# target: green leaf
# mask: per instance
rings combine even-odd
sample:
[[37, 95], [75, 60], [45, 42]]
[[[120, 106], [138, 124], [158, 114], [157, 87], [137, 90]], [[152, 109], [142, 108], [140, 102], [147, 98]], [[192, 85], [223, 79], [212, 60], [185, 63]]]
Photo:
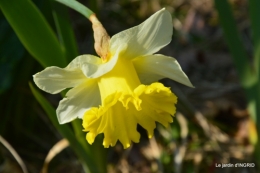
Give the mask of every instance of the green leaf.
[[[253, 63], [255, 68], [256, 73], [257, 71], [257, 77], [259, 81], [260, 79], [260, 10], [259, 12], [260, 6], [260, 1], [258, 0], [250, 0], [249, 3], [249, 9], [251, 22], [252, 34], [252, 39], [254, 43], [254, 59]], [[257, 82], [260, 83], [260, 81]]]
[[[231, 52], [233, 60], [239, 76], [241, 84], [245, 90], [247, 97], [249, 103], [255, 105], [259, 104], [258, 98], [260, 97], [258, 93], [260, 89], [258, 80], [259, 80], [256, 73], [256, 70], [253, 70], [253, 66], [251, 66], [248, 59], [247, 58], [245, 49], [240, 39], [237, 28], [236, 26], [234, 17], [233, 17], [230, 5], [227, 1], [228, 0], [215, 0], [215, 6], [218, 12], [218, 13], [220, 20], [221, 25], [224, 31], [224, 35], [226, 40], [227, 40], [228, 46]], [[256, 120], [256, 115], [259, 114], [260, 109], [256, 106], [252, 107], [251, 105], [250, 110], [250, 111], [252, 118], [252, 119]]]
[[240, 80], [241, 83], [244, 88], [246, 88], [250, 87], [255, 84], [257, 80], [256, 75], [254, 75], [254, 73], [247, 57], [247, 54], [240, 38], [236, 25], [234, 17], [233, 17], [230, 5], [227, 1], [228, 0], [215, 0], [215, 6], [218, 12], [219, 20], [220, 18], [220, 23], [223, 29], [225, 38], [232, 55], [233, 61], [237, 70]]
[[71, 8], [80, 13], [87, 18], [88, 18], [93, 14], [95, 14], [92, 11], [80, 3], [75, 0], [54, 0], [61, 3]]
[[250, 65], [246, 55], [246, 52], [239, 37], [239, 35], [236, 27], [234, 18], [232, 14], [230, 6], [227, 0], [215, 0], [215, 5], [218, 12], [221, 24], [223, 28], [225, 37], [228, 43], [230, 49], [233, 56], [233, 60], [234, 62], [242, 85], [245, 90], [248, 101], [248, 109], [250, 112], [251, 119], [255, 121], [257, 127], [258, 139], [257, 143], [253, 142], [251, 143], [255, 145], [256, 149], [255, 150], [255, 156], [256, 160], [258, 160], [260, 165], [260, 140], [259, 142], [260, 136], [260, 105], [259, 107], [260, 101], [260, 67], [260, 31], [259, 33], [260, 27], [260, 10], [259, 12], [260, 4], [259, 0], [249, 0], [251, 23], [252, 21], [252, 27], [254, 46], [254, 58], [253, 65]]
[[0, 76], [0, 95], [5, 91], [12, 86], [13, 80], [14, 79], [13, 72], [24, 56], [25, 52], [25, 50], [21, 43], [14, 32], [13, 31], [1, 12], [0, 13], [0, 42], [0, 74], [5, 74]]
[[64, 50], [67, 61], [68, 62], [72, 61], [77, 55], [78, 57], [78, 51], [75, 37], [73, 31], [69, 17], [67, 8], [66, 7], [56, 3], [52, 1], [52, 12], [55, 23], [58, 33], [59, 38]]
[[48, 24], [43, 16], [34, 4], [29, 0], [0, 0], [0, 7], [3, 13], [15, 32], [22, 43], [25, 47], [44, 67], [53, 65], [63, 67], [67, 64], [63, 54], [61, 47], [54, 33]]
[[98, 168], [98, 163], [94, 162], [91, 156], [87, 154], [90, 151], [86, 151], [84, 148], [77, 139], [75, 135], [72, 131], [68, 125], [61, 125], [59, 124], [57, 119], [55, 110], [45, 98], [35, 89], [31, 83], [29, 83], [29, 85], [33, 94], [42, 107], [45, 111], [49, 117], [51, 121], [55, 127], [60, 133], [63, 136], [69, 141], [70, 145], [75, 152], [83, 163], [87, 163], [86, 164], [89, 169], [91, 173], [94, 173], [99, 172], [100, 168], [99, 166]]
[[[256, 75], [258, 80], [254, 91], [252, 92], [256, 98], [255, 103], [256, 114], [257, 116], [256, 118], [257, 122], [258, 134], [260, 135], [260, 92], [260, 10], [259, 12], [260, 6], [260, 1], [258, 0], [250, 0], [249, 3], [250, 17], [251, 21], [252, 33], [252, 37], [254, 44], [254, 57], [253, 64], [255, 68], [257, 75]], [[260, 144], [259, 146], [259, 152], [260, 150]], [[260, 141], [260, 136], [259, 139]]]

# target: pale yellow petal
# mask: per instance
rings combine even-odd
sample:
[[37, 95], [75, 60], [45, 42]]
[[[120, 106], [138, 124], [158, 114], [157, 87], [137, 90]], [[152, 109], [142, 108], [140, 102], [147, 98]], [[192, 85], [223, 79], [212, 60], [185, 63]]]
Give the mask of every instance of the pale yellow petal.
[[97, 106], [101, 104], [100, 97], [100, 95], [97, 83], [95, 79], [89, 79], [80, 85], [70, 90], [66, 95], [66, 97], [61, 100], [58, 107], [56, 111], [58, 119], [60, 124], [63, 124], [71, 121], [75, 119], [76, 118], [82, 118], [85, 112], [89, 109], [94, 106]]
[[96, 70], [93, 65], [86, 69], [84, 64], [95, 64], [96, 66], [101, 63], [101, 62], [100, 58], [90, 55], [82, 55], [77, 57], [72, 61], [70, 62], [68, 66], [64, 68], [54, 67], [48, 67], [42, 71], [38, 73], [33, 76], [34, 81], [39, 88], [49, 93], [54, 94], [58, 93], [67, 88], [71, 88], [77, 86], [83, 82], [87, 79], [87, 75], [86, 74], [90, 72], [88, 71], [92, 71]]
[[[141, 56], [152, 54], [156, 52], [166, 45], [170, 43], [172, 35], [172, 30], [173, 30], [171, 14], [167, 10], [163, 9], [154, 14], [146, 20], [141, 24], [137, 26], [123, 31], [113, 36], [110, 41], [110, 50], [112, 55], [116, 53], [116, 52], [120, 52], [122, 48], [123, 48], [122, 53], [120, 58], [126, 58], [130, 59], [135, 58]], [[121, 47], [125, 43], [127, 47]]]
[[184, 73], [176, 59], [166, 56], [157, 54], [155, 55], [150, 55], [137, 58], [132, 61], [134, 65], [138, 75], [142, 83], [147, 84], [157, 81], [163, 78], [169, 78], [187, 86], [192, 87], [194, 87], [185, 73]]
[[71, 61], [66, 68], [67, 69], [76, 69], [74, 68], [81, 69], [82, 67], [82, 65], [87, 64], [94, 64], [99, 65], [97, 64], [102, 64], [102, 62], [100, 58], [99, 57], [87, 54], [86, 55], [82, 55], [78, 56]]
[[42, 71], [38, 73], [33, 76], [33, 79], [36, 85], [41, 89], [49, 93], [54, 94], [58, 93], [67, 88], [75, 87], [76, 86], [80, 84], [86, 80], [86, 78], [82, 72], [79, 68], [69, 69], [64, 69], [57, 67], [52, 66], [54, 67], [48, 67]]

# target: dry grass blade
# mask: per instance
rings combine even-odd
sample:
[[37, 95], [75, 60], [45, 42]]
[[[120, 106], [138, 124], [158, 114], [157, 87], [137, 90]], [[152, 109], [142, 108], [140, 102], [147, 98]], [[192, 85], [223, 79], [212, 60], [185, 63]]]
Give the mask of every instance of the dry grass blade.
[[21, 158], [11, 145], [0, 135], [0, 143], [2, 143], [10, 152], [13, 156], [20, 166], [23, 172], [24, 173], [28, 173], [28, 171], [22, 159]]
[[161, 153], [161, 152], [157, 143], [155, 139], [155, 137], [153, 137], [148, 141], [150, 142], [151, 150], [153, 157], [155, 158], [158, 165], [158, 169], [157, 171], [158, 173], [162, 173], [163, 171], [163, 166], [160, 159]]
[[180, 173], [181, 171], [183, 159], [184, 159], [187, 148], [187, 142], [188, 132], [189, 132], [187, 119], [180, 113], [177, 113], [176, 116], [176, 118], [179, 123], [181, 132], [180, 133], [182, 141], [181, 142], [180, 146], [175, 150], [174, 157], [174, 169], [176, 173]]
[[202, 113], [198, 111], [195, 113], [195, 117], [197, 121], [204, 131], [205, 135], [210, 138], [211, 138], [210, 128], [209, 124], [207, 120], [202, 114]]
[[50, 150], [46, 158], [45, 159], [43, 167], [41, 171], [41, 173], [47, 173], [48, 171], [48, 166], [51, 160], [58, 154], [63, 150], [69, 146], [69, 143], [67, 139], [63, 139], [61, 140], [54, 145]]
[[173, 91], [173, 92], [177, 94], [179, 98], [179, 102], [182, 107], [183, 110], [187, 111], [188, 118], [193, 118], [194, 116], [196, 120], [202, 129], [205, 135], [206, 136], [210, 139], [214, 141], [221, 141], [223, 142], [228, 140], [228, 139], [227, 135], [214, 125], [212, 123], [208, 122], [207, 118], [199, 111], [197, 111], [195, 107], [191, 104], [182, 92], [181, 90], [176, 87], [175, 87]]

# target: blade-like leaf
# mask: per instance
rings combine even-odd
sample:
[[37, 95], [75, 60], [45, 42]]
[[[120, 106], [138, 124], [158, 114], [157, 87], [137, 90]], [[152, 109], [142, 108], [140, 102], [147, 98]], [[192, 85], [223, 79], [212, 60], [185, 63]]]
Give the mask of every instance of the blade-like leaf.
[[29, 52], [44, 66], [50, 66], [52, 65], [64, 67], [66, 62], [60, 45], [55, 35], [46, 21], [42, 15], [32, 2], [33, 1], [27, 0], [0, 0], [0, 7], [3, 13], [10, 24], [16, 33], [22, 43]]
[[249, 105], [248, 106], [252, 120], [254, 120], [257, 126], [258, 140], [256, 144], [253, 140], [251, 144], [255, 144], [255, 156], [256, 160], [260, 161], [260, 143], [259, 139], [260, 133], [260, 109], [259, 105], [260, 101], [260, 84], [259, 80], [260, 72], [260, 32], [259, 34], [260, 26], [260, 17], [259, 19], [260, 11], [259, 13], [260, 1], [258, 0], [250, 0], [250, 14], [252, 25], [253, 36], [254, 46], [254, 58], [253, 65], [250, 65], [248, 59], [247, 59], [245, 50], [240, 39], [239, 40], [239, 35], [236, 27], [234, 18], [232, 14], [230, 6], [227, 0], [215, 0], [215, 5], [218, 12], [221, 24], [223, 28], [225, 37], [228, 43], [228, 45], [233, 56], [232, 56], [242, 85], [245, 90]]
[[250, 66], [245, 49], [239, 36], [238, 31], [236, 27], [235, 20], [232, 14], [231, 8], [229, 3], [225, 0], [215, 0], [215, 6], [218, 12], [219, 20], [220, 18], [220, 23], [223, 29], [225, 38], [227, 42], [229, 48], [232, 55], [233, 61], [237, 70], [242, 86], [246, 88], [251, 86], [254, 85], [257, 80], [255, 75], [253, 73], [252, 67]]
[[250, 15], [251, 23], [252, 35], [252, 39], [254, 43], [254, 59], [253, 63], [258, 76], [257, 77], [259, 81], [257, 82], [260, 82], [260, 46], [260, 9], [260, 1], [258, 0], [250, 0], [249, 3]]
[[65, 54], [67, 61], [68, 62], [72, 61], [77, 55], [78, 57], [78, 53], [76, 41], [71, 24], [68, 13], [68, 9], [66, 7], [55, 2], [52, 2], [52, 12], [55, 23], [58, 33], [60, 41], [64, 49]]
[[93, 14], [95, 14], [92, 11], [77, 1], [75, 0], [54, 0], [61, 3], [71, 8], [80, 13], [84, 16], [88, 18]]
[[10, 26], [5, 18], [1, 12], [0, 13], [0, 42], [0, 60], [1, 58], [0, 67], [0, 74], [4, 74], [5, 75], [0, 75], [0, 94], [1, 94], [5, 91], [12, 86], [13, 80], [13, 72], [17, 66], [24, 56], [25, 52], [25, 50], [21, 43], [14, 32], [12, 30]]
[[258, 0], [250, 0], [249, 3], [250, 15], [252, 31], [252, 37], [254, 44], [254, 59], [253, 64], [257, 73], [257, 77], [258, 81], [255, 88], [255, 91], [252, 92], [255, 94], [256, 99], [255, 104], [258, 105], [254, 107], [256, 107], [256, 112], [257, 118], [256, 116], [257, 124], [256, 122], [257, 126], [259, 135], [260, 135], [260, 95], [260, 10], [259, 12], [260, 6], [260, 1]]

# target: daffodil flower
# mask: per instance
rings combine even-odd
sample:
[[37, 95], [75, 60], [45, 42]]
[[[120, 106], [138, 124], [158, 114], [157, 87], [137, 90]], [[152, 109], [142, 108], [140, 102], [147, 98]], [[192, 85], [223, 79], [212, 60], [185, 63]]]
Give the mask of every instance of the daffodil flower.
[[177, 102], [177, 97], [172, 93], [170, 89], [157, 81], [163, 78], [169, 78], [188, 86], [193, 87], [190, 81], [174, 58], [154, 53], [171, 42], [173, 28], [171, 14], [167, 10], [163, 9], [154, 14], [140, 25], [121, 32], [113, 36], [110, 41], [109, 50], [109, 55], [105, 61], [98, 57], [91, 55], [83, 55], [76, 57], [66, 68], [53, 67], [49, 67], [34, 75], [34, 80], [37, 86], [48, 93], [56, 94], [67, 88], [72, 88], [67, 92], [66, 97], [61, 100], [56, 111], [59, 122], [61, 124], [69, 122], [77, 118], [82, 118], [84, 130], [87, 132], [86, 139], [91, 145], [97, 135], [103, 133], [104, 137], [103, 143], [104, 147], [114, 146], [118, 140], [123, 144], [124, 148], [128, 148], [132, 142], [139, 142], [140, 136], [137, 130], [137, 123], [146, 129], [149, 137], [153, 137], [153, 132], [158, 122], [166, 126], [173, 121], [172, 117], [176, 111], [175, 105]]

